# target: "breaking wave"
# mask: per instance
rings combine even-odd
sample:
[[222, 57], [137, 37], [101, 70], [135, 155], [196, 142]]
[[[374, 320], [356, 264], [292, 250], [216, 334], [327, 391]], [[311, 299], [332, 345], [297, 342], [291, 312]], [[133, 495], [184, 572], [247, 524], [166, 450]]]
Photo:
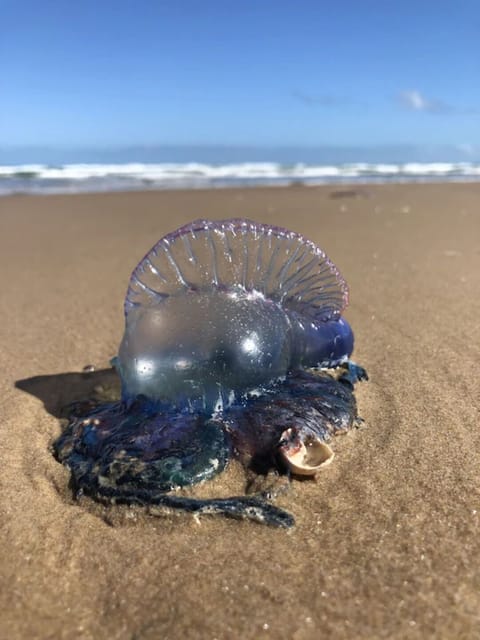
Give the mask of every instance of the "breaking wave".
[[277, 163], [246, 163], [218, 165], [192, 162], [152, 164], [138, 163], [108, 164], [68, 164], [56, 166], [41, 164], [11, 165], [0, 166], [0, 195], [19, 193], [40, 194], [165, 189], [214, 188], [238, 186], [283, 186], [293, 184], [315, 185], [324, 184], [442, 181], [480, 181], [480, 163], [408, 163], [398, 164], [390, 163], [380, 164], [358, 163], [335, 165], [313, 165], [303, 164], [285, 165]]

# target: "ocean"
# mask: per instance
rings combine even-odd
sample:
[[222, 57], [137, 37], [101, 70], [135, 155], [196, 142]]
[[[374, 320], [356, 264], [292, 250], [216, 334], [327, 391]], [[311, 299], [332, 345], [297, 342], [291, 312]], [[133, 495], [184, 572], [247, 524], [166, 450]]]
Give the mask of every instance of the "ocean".
[[14, 164], [0, 165], [0, 195], [21, 194], [48, 194], [170, 189], [192, 189], [238, 187], [337, 184], [356, 184], [405, 182], [480, 181], [480, 162], [432, 162], [378, 163], [318, 164], [299, 163], [287, 164], [272, 162], [244, 162], [223, 164], [192, 162], [173, 163], [119, 163], [105, 164], [87, 163], [65, 164]]

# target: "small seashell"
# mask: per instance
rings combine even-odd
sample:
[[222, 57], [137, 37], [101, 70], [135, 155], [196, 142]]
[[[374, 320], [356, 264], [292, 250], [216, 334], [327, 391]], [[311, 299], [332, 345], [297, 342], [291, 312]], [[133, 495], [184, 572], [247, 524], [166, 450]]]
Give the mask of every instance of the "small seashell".
[[334, 457], [334, 453], [330, 446], [313, 433], [307, 432], [308, 433], [299, 432], [293, 428], [289, 428], [282, 433], [279, 450], [281, 457], [294, 475], [314, 476], [318, 471], [332, 462]]

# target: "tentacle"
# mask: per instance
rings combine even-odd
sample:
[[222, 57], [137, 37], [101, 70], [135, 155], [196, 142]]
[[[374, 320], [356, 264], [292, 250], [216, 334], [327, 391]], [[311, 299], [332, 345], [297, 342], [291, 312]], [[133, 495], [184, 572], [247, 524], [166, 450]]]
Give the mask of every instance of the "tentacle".
[[219, 515], [235, 519], [245, 519], [275, 527], [288, 528], [294, 526], [295, 521], [292, 515], [270, 503], [262, 495], [252, 496], [234, 496], [227, 498], [200, 499], [161, 493], [155, 495], [137, 490], [128, 492], [120, 492], [103, 487], [96, 497], [115, 504], [133, 504], [143, 506], [154, 506], [169, 509], [179, 510], [198, 515]]
[[[349, 361], [337, 379], [328, 373], [297, 371], [262, 396], [245, 398], [245, 402], [211, 419], [204, 415], [167, 411], [152, 414], [142, 400], [128, 408], [119, 403], [97, 405], [89, 402], [72, 407], [73, 416], [67, 428], [54, 445], [57, 458], [71, 468], [73, 489], [79, 494], [84, 493], [102, 502], [158, 506], [203, 515], [219, 515], [240, 519], [247, 519], [278, 527], [292, 527], [295, 521], [291, 515], [270, 503], [267, 495], [236, 496], [225, 498], [199, 499], [168, 493], [173, 489], [207, 479], [219, 473], [227, 463], [232, 446], [239, 457], [257, 471], [263, 473], [277, 465], [276, 454], [283, 456], [289, 470], [296, 474], [313, 475], [334, 456], [327, 443], [336, 434], [343, 433], [354, 426], [358, 419], [353, 383], [366, 377], [365, 369]], [[303, 457], [301, 446], [308, 449], [308, 456]]]
[[347, 360], [342, 366], [345, 370], [339, 378], [339, 382], [349, 382], [352, 386], [361, 381], [368, 381], [369, 377], [367, 372], [365, 368], [359, 365], [351, 360]]
[[[277, 385], [268, 393], [256, 398], [250, 398], [243, 406], [235, 407], [228, 411], [224, 417], [225, 426], [229, 433], [236, 453], [243, 463], [260, 473], [264, 473], [277, 465], [276, 454], [296, 455], [298, 447], [305, 446], [310, 453], [315, 453], [315, 467], [325, 466], [333, 457], [333, 453], [327, 444], [335, 435], [346, 432], [355, 426], [357, 417], [357, 408], [352, 385], [343, 383], [328, 373], [297, 371], [287, 377], [285, 381]], [[298, 466], [290, 469], [295, 473], [299, 473]]]
[[71, 469], [73, 489], [77, 496], [85, 494], [103, 502], [158, 506], [201, 515], [219, 515], [239, 519], [247, 519], [272, 526], [288, 528], [294, 525], [293, 516], [269, 503], [264, 495], [236, 496], [225, 498], [200, 499], [181, 496], [167, 492], [179, 486], [190, 485], [209, 478], [223, 470], [228, 459], [230, 448], [222, 423], [218, 420], [210, 420], [198, 414], [145, 414], [143, 406], [134, 406], [127, 410], [118, 402], [96, 407], [91, 403], [71, 407], [75, 414], [65, 431], [54, 445], [57, 458]]
[[127, 409], [120, 403], [103, 404], [94, 410], [87, 404], [88, 413], [73, 418], [62, 435], [54, 444], [55, 454], [60, 461], [70, 467], [75, 486], [83, 490], [94, 486], [99, 493], [103, 487], [109, 487], [118, 492], [147, 491], [153, 495], [180, 487], [197, 483], [215, 476], [226, 466], [230, 453], [230, 444], [220, 423], [199, 414], [177, 413], [170, 411], [149, 414], [144, 404], [140, 403]]

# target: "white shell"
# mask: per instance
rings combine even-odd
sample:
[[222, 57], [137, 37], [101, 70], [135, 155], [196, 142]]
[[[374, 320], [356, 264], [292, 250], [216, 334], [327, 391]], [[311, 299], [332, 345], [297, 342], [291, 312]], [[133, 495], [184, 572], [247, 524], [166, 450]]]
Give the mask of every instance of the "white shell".
[[334, 459], [334, 453], [330, 446], [313, 434], [308, 433], [307, 435], [302, 434], [296, 435], [292, 441], [292, 429], [288, 429], [282, 435], [281, 440], [287, 443], [280, 446], [280, 452], [281, 456], [290, 469], [293, 474], [305, 476], [314, 476], [323, 468], [329, 465]]

